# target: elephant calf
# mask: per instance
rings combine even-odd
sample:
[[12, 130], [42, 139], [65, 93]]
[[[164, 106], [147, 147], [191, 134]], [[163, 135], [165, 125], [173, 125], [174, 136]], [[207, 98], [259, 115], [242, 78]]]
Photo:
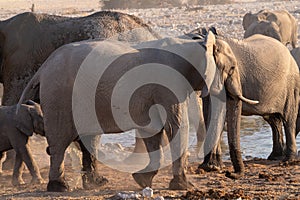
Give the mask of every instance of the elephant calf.
[[297, 22], [295, 18], [288, 11], [284, 10], [272, 11], [266, 10], [262, 10], [255, 14], [247, 13], [243, 18], [243, 27], [245, 31], [244, 38], [247, 38], [255, 34], [260, 34], [275, 38], [284, 44], [284, 45], [291, 44], [294, 49], [297, 44], [297, 37], [298, 33], [297, 28]]
[[32, 157], [28, 142], [28, 138], [33, 135], [33, 132], [45, 136], [44, 129], [43, 116], [39, 104], [29, 100], [26, 104], [21, 104], [20, 108], [16, 114], [16, 105], [10, 106], [1, 106], [0, 109], [0, 159], [4, 152], [13, 149], [16, 151], [16, 157], [14, 169], [13, 174], [12, 184], [15, 185], [24, 184], [24, 181], [22, 180], [23, 162], [24, 161], [30, 172], [32, 176], [32, 180], [31, 183], [42, 183], [43, 181], [38, 168], [35, 162]]

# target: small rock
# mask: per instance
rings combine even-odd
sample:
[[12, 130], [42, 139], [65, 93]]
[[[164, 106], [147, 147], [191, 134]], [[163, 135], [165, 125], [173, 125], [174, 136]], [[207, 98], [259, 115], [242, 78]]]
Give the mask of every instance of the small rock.
[[144, 188], [142, 192], [143, 196], [143, 197], [148, 198], [150, 199], [153, 195], [153, 190], [149, 187], [145, 187], [147, 188]]
[[123, 192], [119, 192], [119, 193], [111, 198], [111, 199], [116, 200], [125, 200], [129, 199], [136, 200], [140, 199], [140, 194], [133, 192], [127, 192], [129, 193]]

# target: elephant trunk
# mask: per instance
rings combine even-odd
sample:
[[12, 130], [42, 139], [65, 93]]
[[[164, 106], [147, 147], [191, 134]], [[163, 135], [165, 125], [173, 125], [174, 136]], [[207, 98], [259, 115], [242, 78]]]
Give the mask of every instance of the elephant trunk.
[[254, 105], [259, 103], [259, 101], [253, 100], [251, 100], [243, 96], [242, 93], [241, 85], [240, 81], [239, 76], [238, 76], [234, 74], [238, 74], [237, 70], [233, 75], [229, 76], [225, 82], [226, 87], [228, 91], [231, 95], [236, 97], [242, 101], [249, 104]]
[[226, 102], [226, 106], [233, 109], [227, 109], [226, 117], [227, 119], [228, 142], [229, 146], [230, 157], [234, 168], [234, 172], [233, 173], [229, 172], [226, 173], [226, 176], [233, 179], [237, 179], [243, 176], [244, 174], [244, 165], [241, 154], [240, 145], [240, 129], [241, 115], [242, 105], [241, 100], [228, 98]]

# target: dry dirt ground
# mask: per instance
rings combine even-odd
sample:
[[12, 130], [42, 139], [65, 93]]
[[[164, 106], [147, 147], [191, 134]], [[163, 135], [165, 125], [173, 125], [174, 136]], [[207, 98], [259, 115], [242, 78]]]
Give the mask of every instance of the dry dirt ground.
[[[166, 189], [171, 177], [171, 168], [167, 167], [160, 170], [153, 183], [154, 197], [162, 196], [166, 199], [193, 199], [195, 200], [203, 198], [210, 199], [300, 199], [300, 162], [293, 162], [288, 164], [284, 164], [277, 161], [269, 161], [261, 159], [256, 159], [245, 162], [246, 172], [245, 177], [239, 180], [233, 180], [226, 178], [224, 174], [226, 170], [232, 170], [231, 163], [225, 162], [226, 166], [222, 172], [205, 172], [201, 170], [197, 170], [198, 163], [191, 163], [188, 168], [188, 178], [194, 184], [195, 188], [189, 191], [171, 191]], [[127, 192], [134, 191], [141, 194], [142, 189], [134, 181], [130, 174], [117, 171], [102, 165], [102, 172], [109, 180], [108, 184], [95, 190], [91, 190], [73, 189], [73, 191], [65, 193], [53, 193], [45, 192], [46, 184], [38, 185], [33, 185], [27, 184], [20, 187], [13, 187], [10, 182], [12, 171], [6, 171], [0, 177], [0, 191], [1, 199], [35, 199], [33, 200], [45, 199], [119, 199], [114, 196], [120, 192]], [[78, 177], [78, 173], [74, 173], [71, 169], [70, 165], [66, 165], [66, 177], [69, 182], [74, 182], [73, 178]], [[43, 178], [47, 179], [48, 167], [41, 170]], [[31, 177], [25, 172], [25, 182], [30, 182]]]
[[[226, 167], [220, 172], [205, 172], [197, 169], [199, 163], [190, 163], [188, 169], [188, 178], [195, 186], [194, 190], [188, 191], [171, 191], [166, 189], [171, 178], [171, 167], [163, 168], [155, 178], [153, 183], [154, 197], [162, 196], [166, 199], [199, 199], [203, 198], [212, 199], [300, 199], [300, 162], [293, 162], [286, 165], [276, 161], [270, 161], [258, 159], [248, 161], [245, 161], [246, 172], [244, 178], [237, 180], [232, 180], [225, 177], [225, 170], [232, 170], [231, 163], [226, 161]], [[250, 9], [254, 12], [264, 8], [277, 9], [286, 9], [293, 13], [299, 21], [300, 5], [299, 1], [265, 2], [246, 4], [237, 4], [225, 7], [219, 6], [202, 7], [190, 12], [187, 8], [174, 9], [138, 10], [128, 10], [124, 11], [137, 15], [153, 25], [155, 30], [165, 32], [169, 31], [169, 35], [175, 34], [189, 30], [194, 27], [205, 25], [216, 25], [222, 28], [228, 34], [232, 34], [236, 37], [242, 37], [241, 17]], [[36, 200], [43, 199], [103, 199], [107, 198], [118, 199], [113, 196], [120, 192], [124, 192], [135, 191], [140, 193], [142, 189], [134, 181], [129, 173], [120, 172], [109, 168], [103, 165], [100, 173], [110, 180], [108, 184], [95, 190], [84, 190], [80, 188], [80, 172], [72, 167], [70, 161], [66, 161], [66, 177], [71, 187], [73, 188], [71, 192], [63, 193], [53, 193], [45, 192], [46, 188], [46, 184], [34, 185], [29, 184], [31, 178], [27, 170], [24, 174], [24, 179], [27, 184], [20, 187], [12, 187], [11, 182], [12, 170], [6, 170], [0, 176], [0, 199], [32, 199]], [[54, 14], [75, 15], [83, 15], [91, 13], [99, 9], [98, 0], [16, 0], [0, 0], [0, 18], [5, 19], [21, 12], [30, 11], [31, 6], [34, 2], [36, 12], [45, 12]], [[41, 153], [40, 149], [34, 146], [33, 150], [39, 164], [43, 178], [47, 181], [49, 166], [49, 161], [45, 152]]]

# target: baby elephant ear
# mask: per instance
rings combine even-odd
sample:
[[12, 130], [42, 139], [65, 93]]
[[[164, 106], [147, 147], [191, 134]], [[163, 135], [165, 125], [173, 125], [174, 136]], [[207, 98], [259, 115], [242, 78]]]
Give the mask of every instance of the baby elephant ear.
[[28, 136], [32, 136], [33, 134], [33, 123], [29, 111], [30, 113], [30, 108], [22, 106], [20, 110], [17, 115], [16, 115], [14, 120], [15, 122], [15, 127], [21, 132]]

